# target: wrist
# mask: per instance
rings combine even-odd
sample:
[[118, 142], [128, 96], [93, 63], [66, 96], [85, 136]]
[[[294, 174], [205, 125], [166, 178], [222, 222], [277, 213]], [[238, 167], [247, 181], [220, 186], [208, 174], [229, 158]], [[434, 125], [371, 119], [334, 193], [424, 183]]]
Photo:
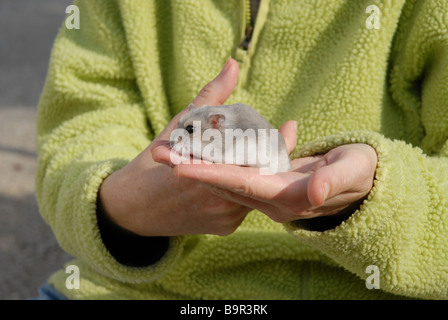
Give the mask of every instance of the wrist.
[[132, 231], [132, 227], [128, 224], [130, 223], [122, 220], [127, 216], [122, 213], [123, 209], [122, 207], [127, 205], [123, 200], [127, 198], [122, 192], [126, 192], [126, 188], [120, 187], [120, 178], [121, 170], [118, 170], [110, 175], [105, 179], [101, 185], [98, 193], [97, 210], [97, 214], [101, 214], [101, 216], [106, 218], [114, 224], [130, 231]]
[[177, 181], [171, 174], [171, 168], [165, 165], [156, 162], [144, 152], [121, 169], [113, 173], [104, 180], [98, 193], [98, 201], [104, 215], [112, 222], [118, 226], [135, 234], [142, 236], [171, 236], [169, 232], [173, 225], [166, 221], [172, 216], [169, 213], [179, 212], [180, 208], [179, 194], [176, 189]]
[[109, 219], [110, 215], [105, 212], [101, 203], [101, 201], [98, 197], [97, 210], [97, 222], [101, 237], [105, 247], [114, 258], [121, 264], [132, 267], [145, 267], [153, 264], [159, 261], [165, 254], [169, 247], [169, 237], [147, 237], [138, 235], [123, 228]]

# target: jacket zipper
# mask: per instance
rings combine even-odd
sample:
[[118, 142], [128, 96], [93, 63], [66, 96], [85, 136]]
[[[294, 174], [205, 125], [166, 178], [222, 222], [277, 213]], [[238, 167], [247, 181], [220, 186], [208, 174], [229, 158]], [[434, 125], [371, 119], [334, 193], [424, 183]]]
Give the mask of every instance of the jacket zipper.
[[243, 88], [246, 84], [247, 79], [251, 63], [251, 59], [258, 41], [260, 31], [263, 27], [266, 21], [269, 8], [269, 4], [270, 0], [261, 0], [256, 2], [252, 0], [241, 0], [240, 7], [242, 12], [241, 19], [241, 35], [242, 41], [236, 48], [233, 56], [240, 66], [239, 80], [238, 83], [237, 88]]
[[249, 46], [252, 35], [253, 34], [254, 24], [252, 20], [253, 18], [251, 14], [251, 0], [245, 0], [245, 18], [246, 22], [245, 29], [244, 37], [242, 41], [239, 46], [241, 48], [247, 51]]

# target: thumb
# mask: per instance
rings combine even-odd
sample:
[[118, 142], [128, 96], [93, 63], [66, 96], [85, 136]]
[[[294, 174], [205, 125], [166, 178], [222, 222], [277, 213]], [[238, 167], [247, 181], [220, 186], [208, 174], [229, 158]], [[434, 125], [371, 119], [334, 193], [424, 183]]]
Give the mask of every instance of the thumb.
[[238, 64], [233, 58], [229, 58], [218, 76], [201, 89], [198, 95], [189, 106], [175, 116], [168, 125], [158, 136], [155, 140], [164, 140], [169, 139], [169, 136], [173, 130], [177, 127], [179, 119], [188, 111], [190, 107], [201, 107], [205, 105], [214, 106], [221, 105], [226, 101], [233, 91], [237, 84], [239, 69]]
[[229, 97], [233, 91], [237, 84], [238, 80], [238, 76], [239, 70], [238, 64], [233, 58], [229, 58], [226, 62], [223, 68], [218, 76], [213, 80], [202, 88], [197, 97], [193, 101], [193, 105], [196, 107], [201, 107], [205, 105], [214, 106], [218, 105], [222, 105]]
[[293, 151], [297, 144], [297, 122], [295, 121], [290, 120], [281, 126], [279, 130], [280, 133], [283, 137], [289, 154]]
[[[308, 197], [311, 204], [315, 206], [319, 206], [323, 205], [325, 201], [334, 196], [350, 190], [355, 182], [355, 176], [353, 172], [353, 165], [344, 160], [339, 160], [329, 164], [324, 164], [315, 171], [310, 177], [308, 185]], [[328, 162], [324, 157], [320, 162], [325, 163]]]
[[234, 59], [229, 58], [221, 71], [212, 81], [202, 88], [198, 95], [188, 107], [179, 113], [172, 119], [168, 125], [156, 138], [150, 146], [151, 151], [154, 153], [159, 150], [165, 151], [166, 147], [165, 143], [154, 143], [155, 141], [168, 140], [171, 133], [177, 126], [179, 120], [184, 113], [188, 112], [189, 107], [201, 107], [205, 105], [215, 106], [223, 104], [231, 94], [236, 86], [238, 81], [238, 77], [239, 69], [238, 64]]

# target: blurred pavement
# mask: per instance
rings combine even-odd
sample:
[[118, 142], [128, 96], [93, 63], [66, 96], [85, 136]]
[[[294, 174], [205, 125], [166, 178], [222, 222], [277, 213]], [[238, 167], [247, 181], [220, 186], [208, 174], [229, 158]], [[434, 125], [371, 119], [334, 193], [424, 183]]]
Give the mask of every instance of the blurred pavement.
[[0, 299], [27, 299], [37, 296], [38, 287], [46, 281], [49, 275], [71, 258], [60, 249], [49, 227], [42, 219], [39, 213], [35, 197], [35, 188], [34, 179], [36, 167], [36, 108], [45, 80], [52, 43], [65, 18], [65, 9], [73, 0], [0, 0]]

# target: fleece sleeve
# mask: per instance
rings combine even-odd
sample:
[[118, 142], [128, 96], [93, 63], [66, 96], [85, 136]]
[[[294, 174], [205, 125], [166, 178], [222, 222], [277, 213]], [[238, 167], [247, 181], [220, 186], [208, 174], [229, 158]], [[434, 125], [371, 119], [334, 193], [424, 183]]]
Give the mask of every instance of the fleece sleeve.
[[[140, 268], [128, 267], [118, 262], [104, 246], [97, 222], [97, 193], [102, 182], [107, 176], [125, 165], [149, 144], [154, 133], [134, 70], [128, 48], [118, 5], [115, 1], [77, 1], [80, 11], [80, 29], [69, 29], [62, 27], [55, 41], [46, 82], [38, 108], [38, 166], [36, 180], [37, 197], [42, 216], [51, 227], [62, 248], [72, 255], [83, 260], [92, 268], [105, 275], [119, 280], [133, 282], [149, 281], [157, 277], [178, 255], [176, 248], [182, 244], [182, 238], [170, 238], [170, 248], [159, 262], [151, 266]], [[141, 251], [142, 255], [152, 253]], [[163, 92], [153, 93], [163, 96]]]
[[307, 224], [299, 221], [287, 224], [286, 228], [300, 240], [321, 250], [345, 268], [365, 279], [370, 275], [367, 268], [372, 265], [378, 267], [380, 278], [380, 289], [394, 294], [411, 297], [434, 299], [448, 299], [448, 96], [448, 42], [447, 1], [429, 1], [417, 4], [409, 23], [401, 26], [403, 34], [398, 36], [392, 55], [392, 64], [389, 87], [393, 98], [403, 115], [406, 122], [408, 143], [403, 139], [391, 139], [379, 133], [361, 131], [343, 133], [312, 142], [300, 151], [299, 156], [306, 156], [325, 152], [339, 145], [353, 143], [365, 143], [374, 147], [378, 155], [378, 163], [374, 185], [368, 197], [356, 212], [335, 228], [321, 232], [307, 228]]

